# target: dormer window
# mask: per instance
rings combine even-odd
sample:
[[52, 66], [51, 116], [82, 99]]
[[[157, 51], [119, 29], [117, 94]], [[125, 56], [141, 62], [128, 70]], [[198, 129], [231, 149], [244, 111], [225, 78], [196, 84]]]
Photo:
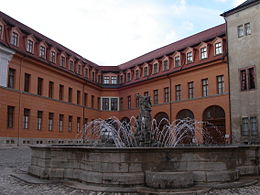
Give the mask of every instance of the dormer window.
[[103, 83], [104, 84], [109, 84], [110, 78], [109, 76], [104, 76]]
[[193, 57], [192, 52], [188, 52], [187, 55], [187, 64], [194, 62], [193, 61]]
[[60, 66], [65, 67], [66, 60], [65, 56], [61, 56], [61, 61]]
[[169, 65], [168, 60], [164, 60], [163, 62], [163, 66], [164, 70], [165, 71], [169, 70]]
[[154, 63], [153, 66], [153, 71], [154, 75], [156, 73], [158, 73], [158, 63]]
[[87, 67], [86, 69], [85, 67], [85, 78], [88, 78], [88, 73], [89, 75], [88, 71]]
[[51, 61], [52, 63], [56, 63], [56, 52], [55, 51], [51, 51]]
[[219, 42], [215, 44], [215, 55], [219, 55], [222, 54], [222, 44], [223, 43]]
[[117, 76], [112, 76], [111, 79], [111, 83], [113, 84], [117, 84]]
[[46, 50], [44, 46], [40, 46], [40, 56], [41, 58], [45, 58], [45, 54]]
[[69, 66], [71, 71], [74, 71], [74, 63], [71, 59], [69, 64], [71, 65]]
[[93, 70], [92, 75], [92, 81], [95, 82], [95, 72]]
[[30, 53], [33, 53], [33, 41], [32, 40], [28, 40], [27, 43], [26, 51]]
[[139, 79], [139, 70], [136, 70], [135, 73], [135, 79]]
[[14, 46], [18, 46], [18, 34], [15, 32], [13, 32], [11, 38], [11, 44]]
[[148, 76], [148, 67], [146, 67], [148, 66], [144, 67], [144, 77]]
[[81, 65], [78, 65], [77, 73], [80, 74], [81, 74]]
[[206, 59], [208, 57], [207, 54], [207, 47], [204, 47], [200, 49], [201, 55], [201, 59]]
[[174, 58], [175, 62], [175, 67], [180, 67], [181, 65], [180, 60], [180, 56], [177, 56]]
[[131, 79], [131, 73], [129, 71], [127, 74], [127, 81], [129, 82]]
[[2, 38], [3, 30], [3, 26], [1, 24], [0, 26], [0, 40]]

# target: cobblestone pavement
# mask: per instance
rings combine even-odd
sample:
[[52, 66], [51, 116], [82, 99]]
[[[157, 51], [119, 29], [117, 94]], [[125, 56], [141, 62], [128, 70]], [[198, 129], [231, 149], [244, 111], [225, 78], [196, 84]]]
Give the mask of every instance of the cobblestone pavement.
[[[9, 175], [12, 173], [20, 173], [29, 166], [30, 162], [30, 157], [31, 153], [30, 148], [24, 147], [22, 148], [0, 148], [0, 195], [47, 195], [45, 194], [52, 195], [90, 195], [129, 195], [129, 193], [116, 193], [94, 192], [88, 191], [70, 188], [65, 186], [62, 184], [29, 184], [19, 180]], [[241, 188], [228, 189], [222, 190], [214, 190], [207, 193], [204, 195], [260, 195], [260, 184], [258, 184], [253, 186]]]

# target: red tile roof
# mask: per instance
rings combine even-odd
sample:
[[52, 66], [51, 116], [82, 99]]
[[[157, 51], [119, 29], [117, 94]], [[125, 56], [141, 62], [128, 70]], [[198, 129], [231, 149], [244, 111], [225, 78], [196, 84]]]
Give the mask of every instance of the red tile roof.
[[175, 42], [155, 50], [145, 54], [141, 56], [122, 64], [118, 67], [122, 70], [150, 61], [157, 58], [163, 57], [164, 55], [168, 55], [177, 51], [182, 50], [190, 46], [196, 45], [204, 41], [211, 40], [209, 39], [213, 39], [216, 37], [225, 35], [225, 24], [222, 24], [215, 27], [206, 30], [191, 36]]

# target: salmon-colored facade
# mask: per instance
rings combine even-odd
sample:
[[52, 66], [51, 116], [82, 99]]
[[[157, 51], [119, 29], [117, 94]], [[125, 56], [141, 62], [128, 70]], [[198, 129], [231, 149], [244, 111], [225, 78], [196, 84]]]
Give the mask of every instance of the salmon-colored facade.
[[152, 117], [156, 118], [165, 117], [172, 121], [178, 118], [191, 117], [197, 120], [206, 120], [220, 127], [225, 134], [226, 142], [231, 142], [228, 75], [228, 68], [226, 54], [226, 46], [225, 25], [220, 25], [158, 49], [118, 66], [100, 66], [78, 55], [74, 52], [53, 41], [6, 15], [0, 12], [0, 58], [9, 60], [2, 60], [0, 72], [3, 78], [0, 84], [0, 144], [77, 143], [81, 141], [79, 132], [86, 122], [98, 118], [106, 119], [113, 116], [123, 120], [138, 115], [136, 95], [150, 95], [153, 104]]

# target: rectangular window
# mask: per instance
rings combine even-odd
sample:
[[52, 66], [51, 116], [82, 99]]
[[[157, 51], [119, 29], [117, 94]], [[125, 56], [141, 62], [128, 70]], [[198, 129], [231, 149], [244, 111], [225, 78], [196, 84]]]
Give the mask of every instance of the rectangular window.
[[78, 89], [77, 91], [77, 104], [81, 104], [81, 100], [80, 102], [81, 98], [81, 93]]
[[37, 114], [37, 130], [41, 130], [42, 129], [42, 125], [43, 111], [38, 111]]
[[118, 109], [118, 98], [111, 98], [111, 111], [117, 111]]
[[164, 88], [164, 103], [168, 103], [169, 101], [169, 87], [165, 87], [167, 88]]
[[120, 75], [120, 84], [123, 84], [124, 82], [123, 75]]
[[78, 65], [77, 72], [77, 74], [81, 74], [81, 65]]
[[257, 125], [258, 127], [257, 122], [257, 118], [255, 117], [250, 117], [250, 125], [251, 135], [253, 136], [257, 136], [258, 134], [258, 130]]
[[83, 105], [86, 106], [87, 106], [87, 102], [88, 94], [86, 93], [84, 93]]
[[194, 62], [193, 61], [193, 57], [192, 52], [188, 52], [187, 55], [187, 64]]
[[64, 85], [61, 85], [60, 83], [59, 88], [59, 100], [63, 100], [64, 96]]
[[73, 120], [73, 116], [69, 116], [68, 119], [68, 131], [72, 131]]
[[148, 76], [148, 67], [144, 67], [144, 77]]
[[68, 92], [68, 102], [71, 103], [72, 103], [73, 95], [73, 89], [69, 87]]
[[149, 92], [147, 91], [145, 91], [144, 94], [144, 96], [149, 96]]
[[30, 109], [24, 108], [24, 121], [23, 125], [24, 129], [28, 129], [29, 127], [29, 121], [30, 113]]
[[181, 85], [179, 84], [180, 85], [176, 85], [175, 87], [176, 101], [180, 101], [181, 99]]
[[248, 71], [248, 89], [250, 90], [251, 89], [255, 89], [256, 88], [255, 83], [255, 68], [249, 68]]
[[63, 56], [61, 56], [61, 66], [64, 67], [65, 67], [65, 57]]
[[59, 120], [58, 127], [59, 131], [62, 131], [63, 129], [63, 125], [64, 115], [63, 114], [59, 114]]
[[4, 26], [0, 25], [0, 39], [1, 39], [3, 32], [3, 27]]
[[249, 136], [249, 122], [248, 117], [244, 117], [243, 119], [242, 117], [242, 127], [241, 132], [242, 136]]
[[107, 76], [102, 77], [105, 78], [103, 80], [103, 84], [109, 84], [110, 80], [110, 78], [111, 77]]
[[121, 97], [120, 100], [120, 110], [123, 110], [123, 97]]
[[169, 69], [169, 65], [168, 60], [164, 60], [163, 63], [164, 71], [170, 70]]
[[95, 99], [94, 95], [91, 95], [91, 108], [94, 108], [94, 97]]
[[80, 132], [81, 130], [81, 118], [79, 117], [77, 117], [77, 132]]
[[176, 56], [175, 59], [175, 67], [180, 67], [181, 65], [180, 60], [180, 56]]
[[215, 44], [215, 55], [219, 55], [222, 54], [222, 44], [223, 43], [219, 42]]
[[246, 23], [244, 26], [245, 32], [246, 37], [247, 35], [251, 35], [251, 30], [250, 23]]
[[13, 128], [14, 126], [14, 111], [15, 107], [13, 106], [8, 106], [7, 109], [7, 128]]
[[153, 92], [154, 98], [154, 104], [158, 104], [158, 90], [154, 90]]
[[51, 61], [52, 63], [56, 63], [56, 52], [52, 51], [51, 52]]
[[7, 87], [10, 88], [14, 88], [15, 82], [15, 69], [9, 68], [8, 75], [8, 82]]
[[40, 46], [40, 56], [41, 58], [45, 58], [45, 47], [44, 46]]
[[207, 57], [207, 47], [203, 47], [205, 48], [201, 48], [201, 59], [206, 59]]
[[25, 92], [29, 92], [30, 90], [30, 85], [31, 75], [27, 73], [25, 73], [24, 84], [24, 90]]
[[255, 79], [256, 77], [255, 72], [255, 68], [253, 67], [251, 67], [246, 69], [240, 70], [240, 79], [241, 91], [249, 90], [257, 88], [256, 87], [256, 83]]
[[95, 72], [92, 72], [92, 81], [95, 82]]
[[11, 40], [11, 44], [14, 46], [18, 46], [18, 34], [14, 32], [12, 34]]
[[208, 96], [208, 79], [203, 79], [202, 82], [202, 96], [204, 97]]
[[223, 94], [224, 92], [224, 75], [221, 75], [216, 77], [217, 79], [217, 94]]
[[237, 28], [238, 38], [245, 36], [244, 35], [244, 30], [243, 25], [239, 25]]
[[100, 101], [100, 97], [98, 97], [97, 100], [97, 109], [100, 110], [101, 110], [100, 103], [101, 99]]
[[87, 67], [85, 70], [85, 78], [88, 79], [89, 75], [88, 76], [89, 73]]
[[49, 92], [48, 96], [49, 98], [53, 98], [54, 84], [52, 81], [49, 81]]
[[28, 39], [27, 44], [26, 51], [30, 53], [33, 53], [33, 41], [29, 40]]
[[188, 99], [193, 99], [194, 97], [194, 82], [188, 82]]
[[42, 95], [43, 89], [43, 79], [42, 78], [38, 78], [37, 94], [39, 95]]
[[139, 70], [136, 70], [135, 73], [135, 79], [139, 79]]
[[49, 113], [48, 122], [48, 130], [51, 131], [53, 130], [53, 123], [54, 117], [54, 113], [49, 112], [51, 113]]
[[139, 94], [138, 92], [135, 96], [136, 104], [136, 108], [139, 108]]
[[128, 109], [131, 109], [131, 96], [128, 96]]
[[111, 79], [112, 84], [117, 84], [117, 76], [112, 76]]
[[107, 111], [109, 110], [109, 98], [102, 98], [102, 110]]
[[74, 63], [71, 59], [69, 63], [70, 65], [70, 70], [73, 71], [74, 71]]
[[156, 64], [153, 64], [153, 71], [154, 75], [156, 73], [158, 73], [158, 63], [154, 63]]
[[131, 73], [129, 73], [131, 72], [127, 73], [127, 81], [129, 82], [131, 79]]

